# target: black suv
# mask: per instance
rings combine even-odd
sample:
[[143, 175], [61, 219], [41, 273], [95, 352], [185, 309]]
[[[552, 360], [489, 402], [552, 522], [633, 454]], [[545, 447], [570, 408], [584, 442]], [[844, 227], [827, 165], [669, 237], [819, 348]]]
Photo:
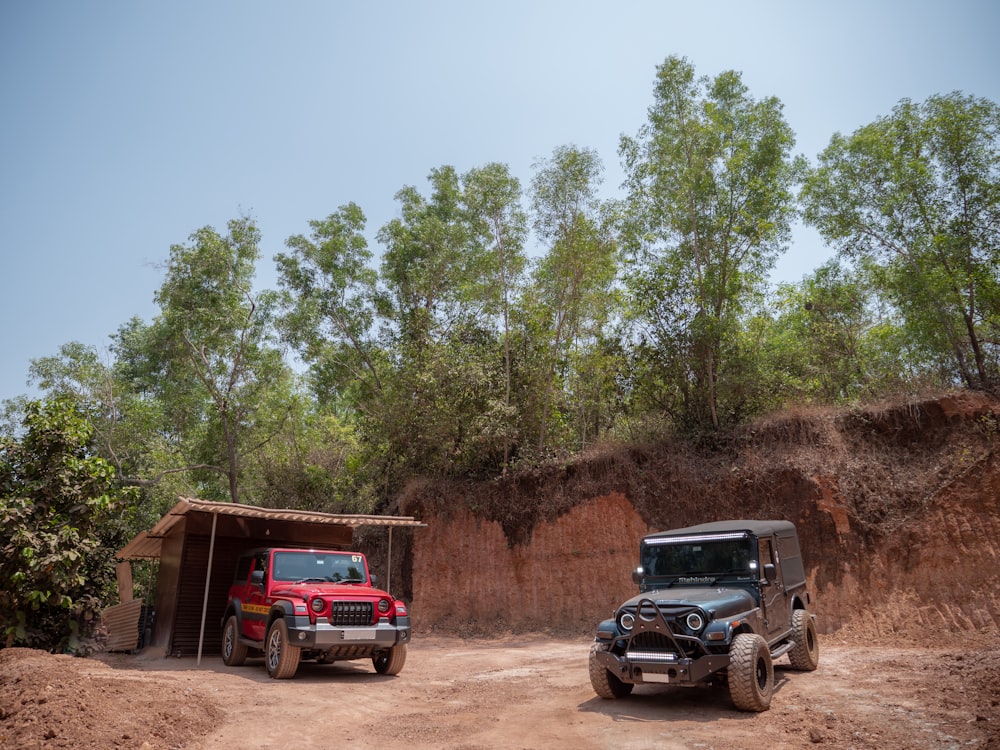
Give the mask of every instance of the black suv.
[[691, 685], [727, 680], [731, 698], [737, 709], [760, 712], [769, 709], [774, 688], [773, 660], [787, 654], [793, 670], [816, 670], [819, 653], [815, 619], [808, 609], [811, 602], [795, 527], [791, 522], [738, 520], [709, 523], [648, 535], [640, 542], [640, 566], [632, 573], [641, 593], [620, 605], [612, 618], [601, 623], [589, 656], [589, 674], [595, 693], [606, 699], [627, 697], [635, 684], [656, 683]]

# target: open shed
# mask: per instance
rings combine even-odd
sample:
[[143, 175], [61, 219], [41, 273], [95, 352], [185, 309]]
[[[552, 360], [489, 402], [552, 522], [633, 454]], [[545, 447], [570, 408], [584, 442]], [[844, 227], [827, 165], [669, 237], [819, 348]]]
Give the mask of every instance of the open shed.
[[[121, 560], [155, 559], [159, 561], [156, 577], [155, 613], [149, 642], [145, 644], [168, 655], [198, 655], [218, 652], [221, 645], [221, 620], [237, 559], [242, 552], [259, 547], [276, 546], [327, 549], [351, 549], [354, 529], [364, 526], [389, 526], [389, 557], [391, 561], [392, 528], [424, 525], [412, 517], [324, 513], [298, 510], [269, 509], [239, 504], [182, 498], [153, 528], [136, 536], [116, 556]], [[383, 588], [392, 585], [387, 576]]]

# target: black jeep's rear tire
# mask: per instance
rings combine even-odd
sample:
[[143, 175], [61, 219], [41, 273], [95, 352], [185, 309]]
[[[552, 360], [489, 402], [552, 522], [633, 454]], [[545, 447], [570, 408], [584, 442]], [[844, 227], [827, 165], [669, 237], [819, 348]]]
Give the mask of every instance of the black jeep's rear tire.
[[774, 689], [774, 678], [773, 665], [768, 645], [762, 637], [755, 634], [744, 633], [736, 636], [730, 649], [730, 663], [728, 669], [728, 680], [731, 698], [737, 709], [748, 711], [762, 712], [769, 709]]
[[397, 644], [389, 649], [378, 654], [372, 657], [373, 665], [377, 673], [385, 675], [397, 675], [402, 669], [406, 660], [407, 650], [405, 644]]
[[600, 697], [607, 699], [616, 699], [626, 697], [632, 692], [634, 685], [621, 680], [598, 661], [596, 654], [599, 645], [595, 644], [591, 647], [588, 665], [591, 684], [596, 694]]
[[287, 625], [283, 617], [278, 617], [271, 625], [267, 633], [265, 645], [265, 662], [269, 676], [276, 679], [285, 679], [293, 677], [297, 670], [300, 660], [301, 648], [289, 644]]
[[819, 644], [813, 619], [807, 610], [798, 609], [793, 612], [792, 619], [792, 633], [791, 637], [795, 644], [788, 654], [790, 663], [793, 668], [800, 671], [812, 671], [817, 668], [819, 656]]
[[248, 647], [239, 641], [240, 635], [238, 621], [235, 615], [231, 615], [227, 620], [224, 627], [222, 638], [222, 656], [224, 663], [228, 666], [239, 666], [243, 665], [246, 659], [248, 651]]

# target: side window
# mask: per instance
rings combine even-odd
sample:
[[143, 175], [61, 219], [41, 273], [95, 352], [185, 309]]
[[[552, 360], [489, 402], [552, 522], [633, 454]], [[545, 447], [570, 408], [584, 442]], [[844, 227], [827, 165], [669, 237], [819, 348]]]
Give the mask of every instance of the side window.
[[241, 585], [246, 584], [248, 580], [253, 560], [252, 556], [244, 555], [238, 559], [234, 580], [234, 584]]
[[761, 538], [758, 543], [759, 555], [759, 559], [761, 567], [761, 573], [763, 576], [763, 567], [768, 564], [775, 564], [774, 552], [771, 538]]
[[268, 577], [268, 555], [267, 551], [257, 552], [254, 558], [254, 571], [263, 571], [264, 575], [264, 580], [266, 581]]

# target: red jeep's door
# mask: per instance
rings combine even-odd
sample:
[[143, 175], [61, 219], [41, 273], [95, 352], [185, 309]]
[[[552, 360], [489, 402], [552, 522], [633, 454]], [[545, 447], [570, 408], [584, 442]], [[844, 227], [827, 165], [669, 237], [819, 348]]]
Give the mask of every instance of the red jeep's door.
[[267, 551], [256, 553], [249, 579], [244, 591], [242, 607], [243, 615], [242, 619], [243, 627], [243, 632], [246, 637], [256, 641], [264, 641], [267, 619], [270, 608], [265, 596], [269, 581], [269, 555]]

